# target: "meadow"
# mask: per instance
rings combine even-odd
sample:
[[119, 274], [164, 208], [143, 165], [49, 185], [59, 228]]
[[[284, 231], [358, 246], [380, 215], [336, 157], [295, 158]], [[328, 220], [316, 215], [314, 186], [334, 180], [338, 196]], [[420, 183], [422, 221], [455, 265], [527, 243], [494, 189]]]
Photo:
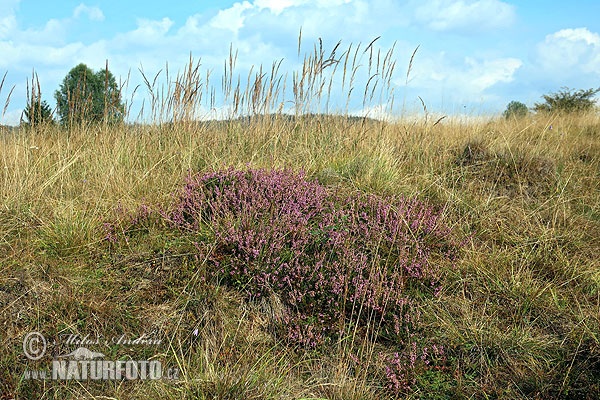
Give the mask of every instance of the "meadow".
[[[77, 126], [43, 125], [2, 131], [0, 135], [0, 322], [2, 329], [0, 388], [3, 399], [136, 398], [302, 399], [457, 398], [596, 398], [600, 397], [600, 119], [597, 113], [461, 120], [432, 118], [428, 113], [386, 121], [340, 113], [309, 112], [314, 104], [327, 104], [327, 81], [320, 74], [327, 58], [317, 47], [293, 82], [297, 112], [290, 115], [277, 109], [285, 90], [278, 90], [276, 70], [266, 83], [258, 72], [245, 90], [224, 78], [223, 91], [247, 116], [198, 122], [192, 114], [199, 81], [202, 76], [191, 62], [171, 91], [156, 91], [148, 78], [152, 123], [130, 125], [82, 124]], [[50, 358], [74, 350], [59, 341], [62, 336], [90, 334], [107, 338], [144, 336], [161, 341], [158, 346], [89, 345], [108, 359], [157, 360], [177, 369], [177, 380], [25, 380], [24, 371], [48, 368]], [[388, 95], [391, 56], [369, 54], [381, 85], [359, 90], [369, 101]], [[57, 340], [46, 358], [36, 361], [25, 358], [22, 339], [33, 330]], [[339, 73], [349, 77], [354, 69], [349, 51]]]

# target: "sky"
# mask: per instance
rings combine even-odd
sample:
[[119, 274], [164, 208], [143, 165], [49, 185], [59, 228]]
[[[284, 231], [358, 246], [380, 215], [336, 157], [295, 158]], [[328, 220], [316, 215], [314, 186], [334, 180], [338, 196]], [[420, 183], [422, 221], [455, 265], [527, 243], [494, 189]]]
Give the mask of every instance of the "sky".
[[[145, 0], [57, 1], [0, 0], [0, 78], [7, 73], [0, 95], [0, 111], [13, 87], [9, 103], [0, 120], [2, 124], [18, 124], [27, 100], [27, 85], [34, 71], [39, 81], [43, 99], [55, 108], [54, 93], [71, 68], [82, 62], [95, 71], [105, 68], [108, 59], [110, 71], [122, 82], [127, 81], [123, 96], [136, 112], [148, 101], [148, 92], [133, 89], [144, 82], [140, 69], [150, 78], [162, 71], [159, 80], [167, 81], [164, 72], [167, 65], [172, 76], [184, 68], [191, 55], [200, 62], [203, 74], [209, 73], [217, 92], [221, 86], [220, 77], [231, 48], [237, 51], [236, 73], [245, 81], [251, 67], [270, 69], [273, 62], [282, 61], [280, 73], [287, 76], [291, 88], [293, 72], [301, 68], [303, 54], [312, 52], [319, 39], [328, 55], [341, 40], [337, 58], [350, 46], [366, 48], [371, 41], [379, 37], [372, 47], [384, 54], [392, 48], [395, 68], [389, 82], [392, 90], [365, 104], [361, 95], [353, 98], [346, 107], [351, 114], [375, 116], [377, 111], [395, 114], [427, 111], [447, 115], [499, 115], [513, 99], [531, 106], [544, 95], [565, 88], [584, 89], [600, 87], [600, 0], [580, 0], [576, 2], [538, 0], [507, 1], [495, 0], [334, 0], [152, 1]], [[362, 92], [370, 76], [367, 70], [368, 54], [361, 51], [355, 92]], [[340, 88], [333, 91], [333, 103], [342, 108], [347, 96]], [[227, 101], [218, 96], [217, 109], [228, 110]], [[298, 38], [301, 30], [302, 36], [300, 58], [298, 54]], [[212, 105], [205, 104], [207, 116]]]

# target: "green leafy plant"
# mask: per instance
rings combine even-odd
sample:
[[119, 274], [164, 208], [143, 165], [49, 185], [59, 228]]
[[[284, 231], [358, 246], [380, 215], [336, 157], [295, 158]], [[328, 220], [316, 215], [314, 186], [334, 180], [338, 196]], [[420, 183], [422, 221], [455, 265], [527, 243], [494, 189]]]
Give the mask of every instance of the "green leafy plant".
[[560, 91], [541, 96], [545, 102], [541, 103], [535, 103], [534, 108], [535, 112], [562, 112], [567, 113], [589, 111], [595, 106], [597, 100], [593, 98], [600, 90], [600, 88], [596, 89], [592, 88], [585, 90], [581, 89], [576, 91], [567, 87], [563, 87]]
[[54, 123], [54, 113], [52, 109], [46, 101], [42, 99], [41, 88], [37, 74], [33, 71], [32, 75], [31, 82], [27, 81], [27, 103], [21, 118], [21, 123], [23, 126], [30, 127], [43, 124], [50, 124]]
[[511, 118], [520, 118], [525, 116], [529, 113], [529, 109], [525, 104], [518, 101], [511, 101], [507, 106], [505, 111], [503, 112], [503, 116], [508, 119]]
[[58, 115], [60, 120], [63, 125], [79, 124], [85, 122], [98, 122], [102, 121], [112, 123], [121, 122], [124, 117], [124, 106], [121, 100], [121, 93], [113, 75], [108, 68], [95, 72], [82, 63], [71, 69], [64, 79], [59, 89], [55, 93]]
[[51, 108], [47, 102], [39, 97], [36, 97], [29, 101], [26, 107], [23, 112], [24, 121], [21, 122], [26, 126], [33, 126], [43, 124], [50, 124], [54, 122], [53, 116], [53, 112]]

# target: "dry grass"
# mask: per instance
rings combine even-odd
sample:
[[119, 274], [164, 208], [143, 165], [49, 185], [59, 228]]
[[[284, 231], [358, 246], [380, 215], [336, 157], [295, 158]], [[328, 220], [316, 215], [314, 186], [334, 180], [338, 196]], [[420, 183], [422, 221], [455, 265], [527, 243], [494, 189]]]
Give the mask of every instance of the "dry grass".
[[[120, 209], [134, 210], [142, 204], [154, 208], [170, 203], [188, 170], [204, 171], [230, 167], [299, 168], [327, 185], [382, 194], [406, 193], [445, 208], [445, 218], [469, 243], [456, 269], [447, 271], [441, 296], [423, 301], [421, 310], [426, 326], [422, 334], [446, 345], [449, 363], [443, 370], [418, 377], [409, 398], [595, 398], [600, 396], [600, 120], [597, 115], [535, 116], [515, 121], [501, 119], [484, 122], [433, 121], [424, 118], [386, 123], [369, 119], [303, 114], [309, 101], [323, 104], [329, 81], [319, 74], [328, 60], [336, 60], [347, 86], [352, 82], [355, 48], [329, 57], [317, 46], [305, 62], [302, 74], [294, 77], [294, 91], [299, 109], [295, 118], [279, 113], [261, 117], [265, 110], [281, 109], [283, 89], [260, 71], [253, 75], [247, 92], [227, 79], [223, 81], [224, 89], [242, 114], [253, 109], [252, 117], [195, 123], [193, 91], [186, 91], [202, 75], [193, 67], [178, 78], [189, 81], [180, 91], [152, 101], [153, 116], [161, 124], [128, 126], [96, 125], [69, 129], [44, 125], [0, 134], [0, 323], [2, 331], [0, 390], [5, 398], [292, 398], [369, 399], [387, 395], [370, 365], [379, 363], [369, 342], [309, 352], [284, 347], [270, 327], [278, 302], [248, 303], [236, 292], [206, 278], [203, 260], [190, 257], [190, 244], [153, 227], [123, 248], [112, 248], [104, 239], [103, 223], [120, 217]], [[159, 354], [182, 371], [178, 382], [66, 382], [21, 380], [23, 371], [45, 366], [25, 359], [21, 346], [24, 334], [36, 330], [50, 337], [65, 333], [98, 333], [107, 336], [153, 332], [164, 341], [159, 349], [132, 349], [130, 356], [144, 359]], [[392, 56], [369, 55], [369, 63], [384, 77]], [[229, 69], [236, 63], [232, 53]]]

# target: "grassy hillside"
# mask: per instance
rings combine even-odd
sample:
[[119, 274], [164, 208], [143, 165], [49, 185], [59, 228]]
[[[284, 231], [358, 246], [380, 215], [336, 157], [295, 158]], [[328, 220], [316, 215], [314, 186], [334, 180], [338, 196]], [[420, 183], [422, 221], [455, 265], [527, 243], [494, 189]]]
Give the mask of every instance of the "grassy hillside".
[[[596, 398], [600, 396], [600, 120], [596, 115], [530, 117], [516, 121], [501, 119], [488, 122], [428, 121], [423, 118], [389, 123], [361, 119], [315, 115], [303, 118], [273, 117], [198, 124], [184, 122], [160, 126], [60, 128], [49, 126], [0, 135], [0, 361], [0, 391], [4, 398], [217, 398], [364, 399], [391, 398]], [[394, 335], [385, 330], [386, 319], [399, 305], [384, 303], [385, 311], [362, 320], [353, 308], [341, 307], [347, 315], [334, 314], [344, 334], [323, 334], [315, 343], [291, 339], [286, 324], [294, 311], [285, 291], [263, 290], [268, 296], [249, 296], [254, 281], [241, 273], [235, 282], [218, 267], [240, 265], [239, 250], [225, 246], [219, 235], [219, 220], [201, 221], [193, 232], [171, 226], [168, 211], [177, 206], [189, 175], [232, 169], [244, 171], [253, 169], [304, 171], [304, 179], [331, 194], [334, 206], [343, 209], [353, 196], [376, 195], [388, 202], [403, 196], [431, 206], [458, 245], [457, 258], [451, 263], [434, 247], [429, 261], [436, 272], [436, 289], [404, 277], [400, 289], [411, 306], [402, 314], [405, 330]], [[160, 360], [180, 371], [177, 381], [44, 381], [23, 379], [24, 370], [48, 368], [51, 356], [32, 362], [23, 355], [23, 337], [34, 330], [59, 343], [49, 343], [49, 354], [60, 355], [76, 349], [59, 341], [68, 334], [136, 338], [143, 335], [161, 340], [160, 346], [89, 345], [108, 359]], [[343, 247], [367, 256], [375, 269], [389, 266], [374, 255], [387, 250], [386, 245], [360, 241], [349, 235]], [[253, 259], [254, 270], [282, 267], [272, 258]], [[324, 328], [305, 314], [301, 329]], [[367, 303], [341, 296], [349, 304], [367, 307]]]

